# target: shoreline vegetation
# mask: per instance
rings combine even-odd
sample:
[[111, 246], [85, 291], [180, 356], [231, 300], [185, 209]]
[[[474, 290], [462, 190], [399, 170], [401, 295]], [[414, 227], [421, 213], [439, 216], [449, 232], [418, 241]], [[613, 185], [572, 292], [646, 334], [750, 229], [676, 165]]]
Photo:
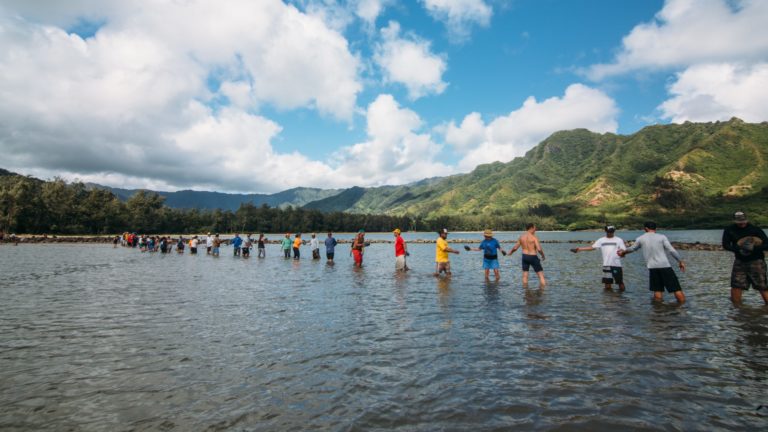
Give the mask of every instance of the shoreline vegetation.
[[[7, 236], [0, 240], [0, 244], [112, 244], [116, 236], [90, 236], [86, 235], [80, 236], [17, 235], [14, 239]], [[695, 242], [670, 242], [676, 249], [683, 250], [714, 251], [723, 251], [722, 245], [718, 244]], [[587, 244], [591, 241], [575, 240], [540, 240], [545, 244]], [[457, 238], [447, 240], [453, 244], [479, 244], [483, 239], [479, 237], [470, 239]], [[407, 241], [410, 244], [434, 244], [436, 239], [415, 239]], [[377, 239], [370, 239], [365, 242], [372, 244], [392, 244], [395, 240]], [[351, 244], [354, 239], [337, 239], [339, 244]], [[281, 239], [276, 240], [266, 240], [265, 244], [281, 244]], [[499, 240], [500, 243], [516, 243], [515, 239]], [[170, 236], [170, 242], [175, 244], [179, 236]], [[184, 239], [189, 240], [193, 235], [184, 235]], [[628, 241], [626, 245], [631, 245], [633, 241]], [[229, 239], [224, 239], [227, 244]]]

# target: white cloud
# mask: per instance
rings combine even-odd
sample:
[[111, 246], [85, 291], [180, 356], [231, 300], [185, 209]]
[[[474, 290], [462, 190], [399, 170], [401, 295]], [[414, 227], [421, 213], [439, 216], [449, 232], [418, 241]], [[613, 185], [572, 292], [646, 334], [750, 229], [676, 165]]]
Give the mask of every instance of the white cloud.
[[701, 63], [744, 62], [765, 60], [768, 55], [768, 32], [763, 30], [768, 20], [768, 2], [761, 0], [747, 0], [735, 2], [726, 0], [668, 0], [652, 22], [637, 25], [623, 40], [621, 49], [612, 63], [595, 65], [584, 71], [592, 80], [600, 80], [606, 77], [640, 69], [657, 69], [686, 66]]
[[720, 120], [727, 120], [734, 116], [749, 122], [760, 122], [768, 120], [768, 63], [761, 63], [751, 66], [738, 66], [724, 63], [693, 66], [676, 75], [677, 79], [669, 88], [672, 97], [659, 106], [663, 117], [677, 123], [686, 121], [701, 122]]
[[357, 16], [370, 25], [374, 25], [377, 18], [382, 13], [384, 9], [392, 0], [357, 0], [355, 7], [355, 12]]
[[432, 17], [445, 23], [451, 38], [455, 41], [462, 41], [468, 37], [472, 26], [473, 25], [487, 26], [493, 13], [493, 8], [483, 0], [422, 0], [423, 5]]
[[471, 170], [478, 164], [499, 161], [505, 162], [522, 155], [551, 134], [557, 131], [578, 128], [585, 128], [595, 132], [616, 132], [618, 109], [614, 101], [601, 91], [579, 84], [573, 84], [567, 88], [563, 97], [553, 97], [540, 102], [530, 96], [520, 108], [505, 116], [495, 118], [486, 126], [478, 113], [470, 113], [458, 127], [452, 121], [445, 129], [445, 141], [464, 155], [459, 164], [461, 170]]
[[377, 45], [374, 56], [374, 60], [382, 70], [386, 82], [399, 83], [405, 85], [408, 91], [409, 98], [413, 100], [431, 94], [441, 94], [448, 85], [441, 79], [447, 67], [444, 57], [430, 53], [430, 42], [421, 40], [414, 36], [404, 38], [400, 36], [400, 25], [395, 22], [390, 22], [388, 26], [381, 30], [382, 42]]
[[404, 183], [429, 177], [449, 175], [455, 172], [453, 168], [439, 161], [442, 147], [433, 141], [429, 134], [417, 132], [423, 125], [419, 116], [414, 112], [399, 105], [390, 94], [378, 95], [376, 100], [370, 104], [367, 110], [367, 126], [368, 140], [343, 149], [338, 155], [339, 163], [337, 174], [350, 180], [355, 184], [370, 184], [379, 185]]
[[[358, 58], [351, 53], [346, 39], [320, 21], [278, 1], [233, 1], [223, 4], [215, 1], [134, 3], [84, 0], [72, 2], [69, 10], [57, 2], [6, 2], [0, 8], [0, 150], [3, 167], [23, 172], [58, 173], [86, 179], [125, 180], [127, 186], [162, 185], [169, 189], [190, 187], [245, 191], [272, 191], [332, 178], [329, 166], [295, 153], [276, 152], [270, 144], [280, 131], [280, 126], [253, 111], [266, 103], [282, 109], [310, 107], [330, 117], [350, 121], [356, 109], [356, 98], [361, 89]], [[104, 22], [96, 35], [85, 39], [61, 29], [76, 24], [81, 17]], [[299, 166], [305, 169], [306, 176], [256, 175], [260, 166], [291, 173]], [[212, 74], [223, 79], [218, 94], [212, 94], [205, 83]], [[212, 110], [204, 104], [226, 97], [232, 105]]]

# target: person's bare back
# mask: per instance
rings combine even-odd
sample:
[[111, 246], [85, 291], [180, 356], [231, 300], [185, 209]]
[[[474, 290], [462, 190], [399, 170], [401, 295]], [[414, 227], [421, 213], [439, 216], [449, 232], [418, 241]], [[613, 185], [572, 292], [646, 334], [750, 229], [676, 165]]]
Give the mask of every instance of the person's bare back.
[[525, 232], [518, 240], [519, 245], [522, 249], [523, 254], [530, 255], [537, 255], [538, 252], [542, 250], [538, 239], [535, 234], [529, 232]]

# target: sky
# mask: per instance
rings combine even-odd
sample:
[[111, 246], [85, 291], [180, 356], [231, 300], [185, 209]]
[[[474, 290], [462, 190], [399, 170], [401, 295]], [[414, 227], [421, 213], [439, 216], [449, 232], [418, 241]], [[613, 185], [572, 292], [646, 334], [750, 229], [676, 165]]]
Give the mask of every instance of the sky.
[[631, 134], [651, 124], [722, 121], [737, 117], [749, 122], [768, 121], [768, 1], [759, 0], [345, 0], [136, 0], [0, 0], [0, 168], [47, 179], [58, 177], [118, 187], [171, 191], [185, 189], [268, 194], [295, 187], [337, 188], [405, 184], [426, 178], [470, 172], [476, 165], [520, 157], [555, 131], [585, 128], [598, 133]]

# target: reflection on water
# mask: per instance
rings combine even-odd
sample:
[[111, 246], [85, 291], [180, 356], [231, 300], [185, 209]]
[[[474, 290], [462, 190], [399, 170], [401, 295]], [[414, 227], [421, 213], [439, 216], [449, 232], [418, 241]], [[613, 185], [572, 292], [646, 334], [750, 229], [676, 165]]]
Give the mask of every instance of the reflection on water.
[[0, 430], [366, 430], [565, 429], [598, 430], [651, 429], [704, 430], [763, 430], [768, 420], [755, 407], [766, 402], [765, 382], [768, 375], [768, 312], [755, 292], [744, 293], [747, 306], [736, 310], [728, 302], [729, 257], [717, 252], [683, 252], [691, 270], [680, 277], [689, 301], [684, 306], [651, 304], [642, 259], [633, 256], [625, 261], [626, 292], [603, 290], [599, 254], [570, 254], [568, 244], [548, 244], [545, 271], [549, 286], [522, 288], [519, 257], [502, 258], [502, 281], [485, 282], [479, 254], [452, 255], [453, 278], [434, 278], [434, 245], [409, 244], [411, 272], [396, 273], [391, 245], [374, 245], [367, 251], [363, 269], [354, 268], [346, 246], [340, 245], [335, 265], [309, 259], [284, 260], [275, 245], [267, 251], [267, 259], [235, 259], [225, 247], [220, 258], [149, 254], [108, 246], [57, 245], [0, 247]]

